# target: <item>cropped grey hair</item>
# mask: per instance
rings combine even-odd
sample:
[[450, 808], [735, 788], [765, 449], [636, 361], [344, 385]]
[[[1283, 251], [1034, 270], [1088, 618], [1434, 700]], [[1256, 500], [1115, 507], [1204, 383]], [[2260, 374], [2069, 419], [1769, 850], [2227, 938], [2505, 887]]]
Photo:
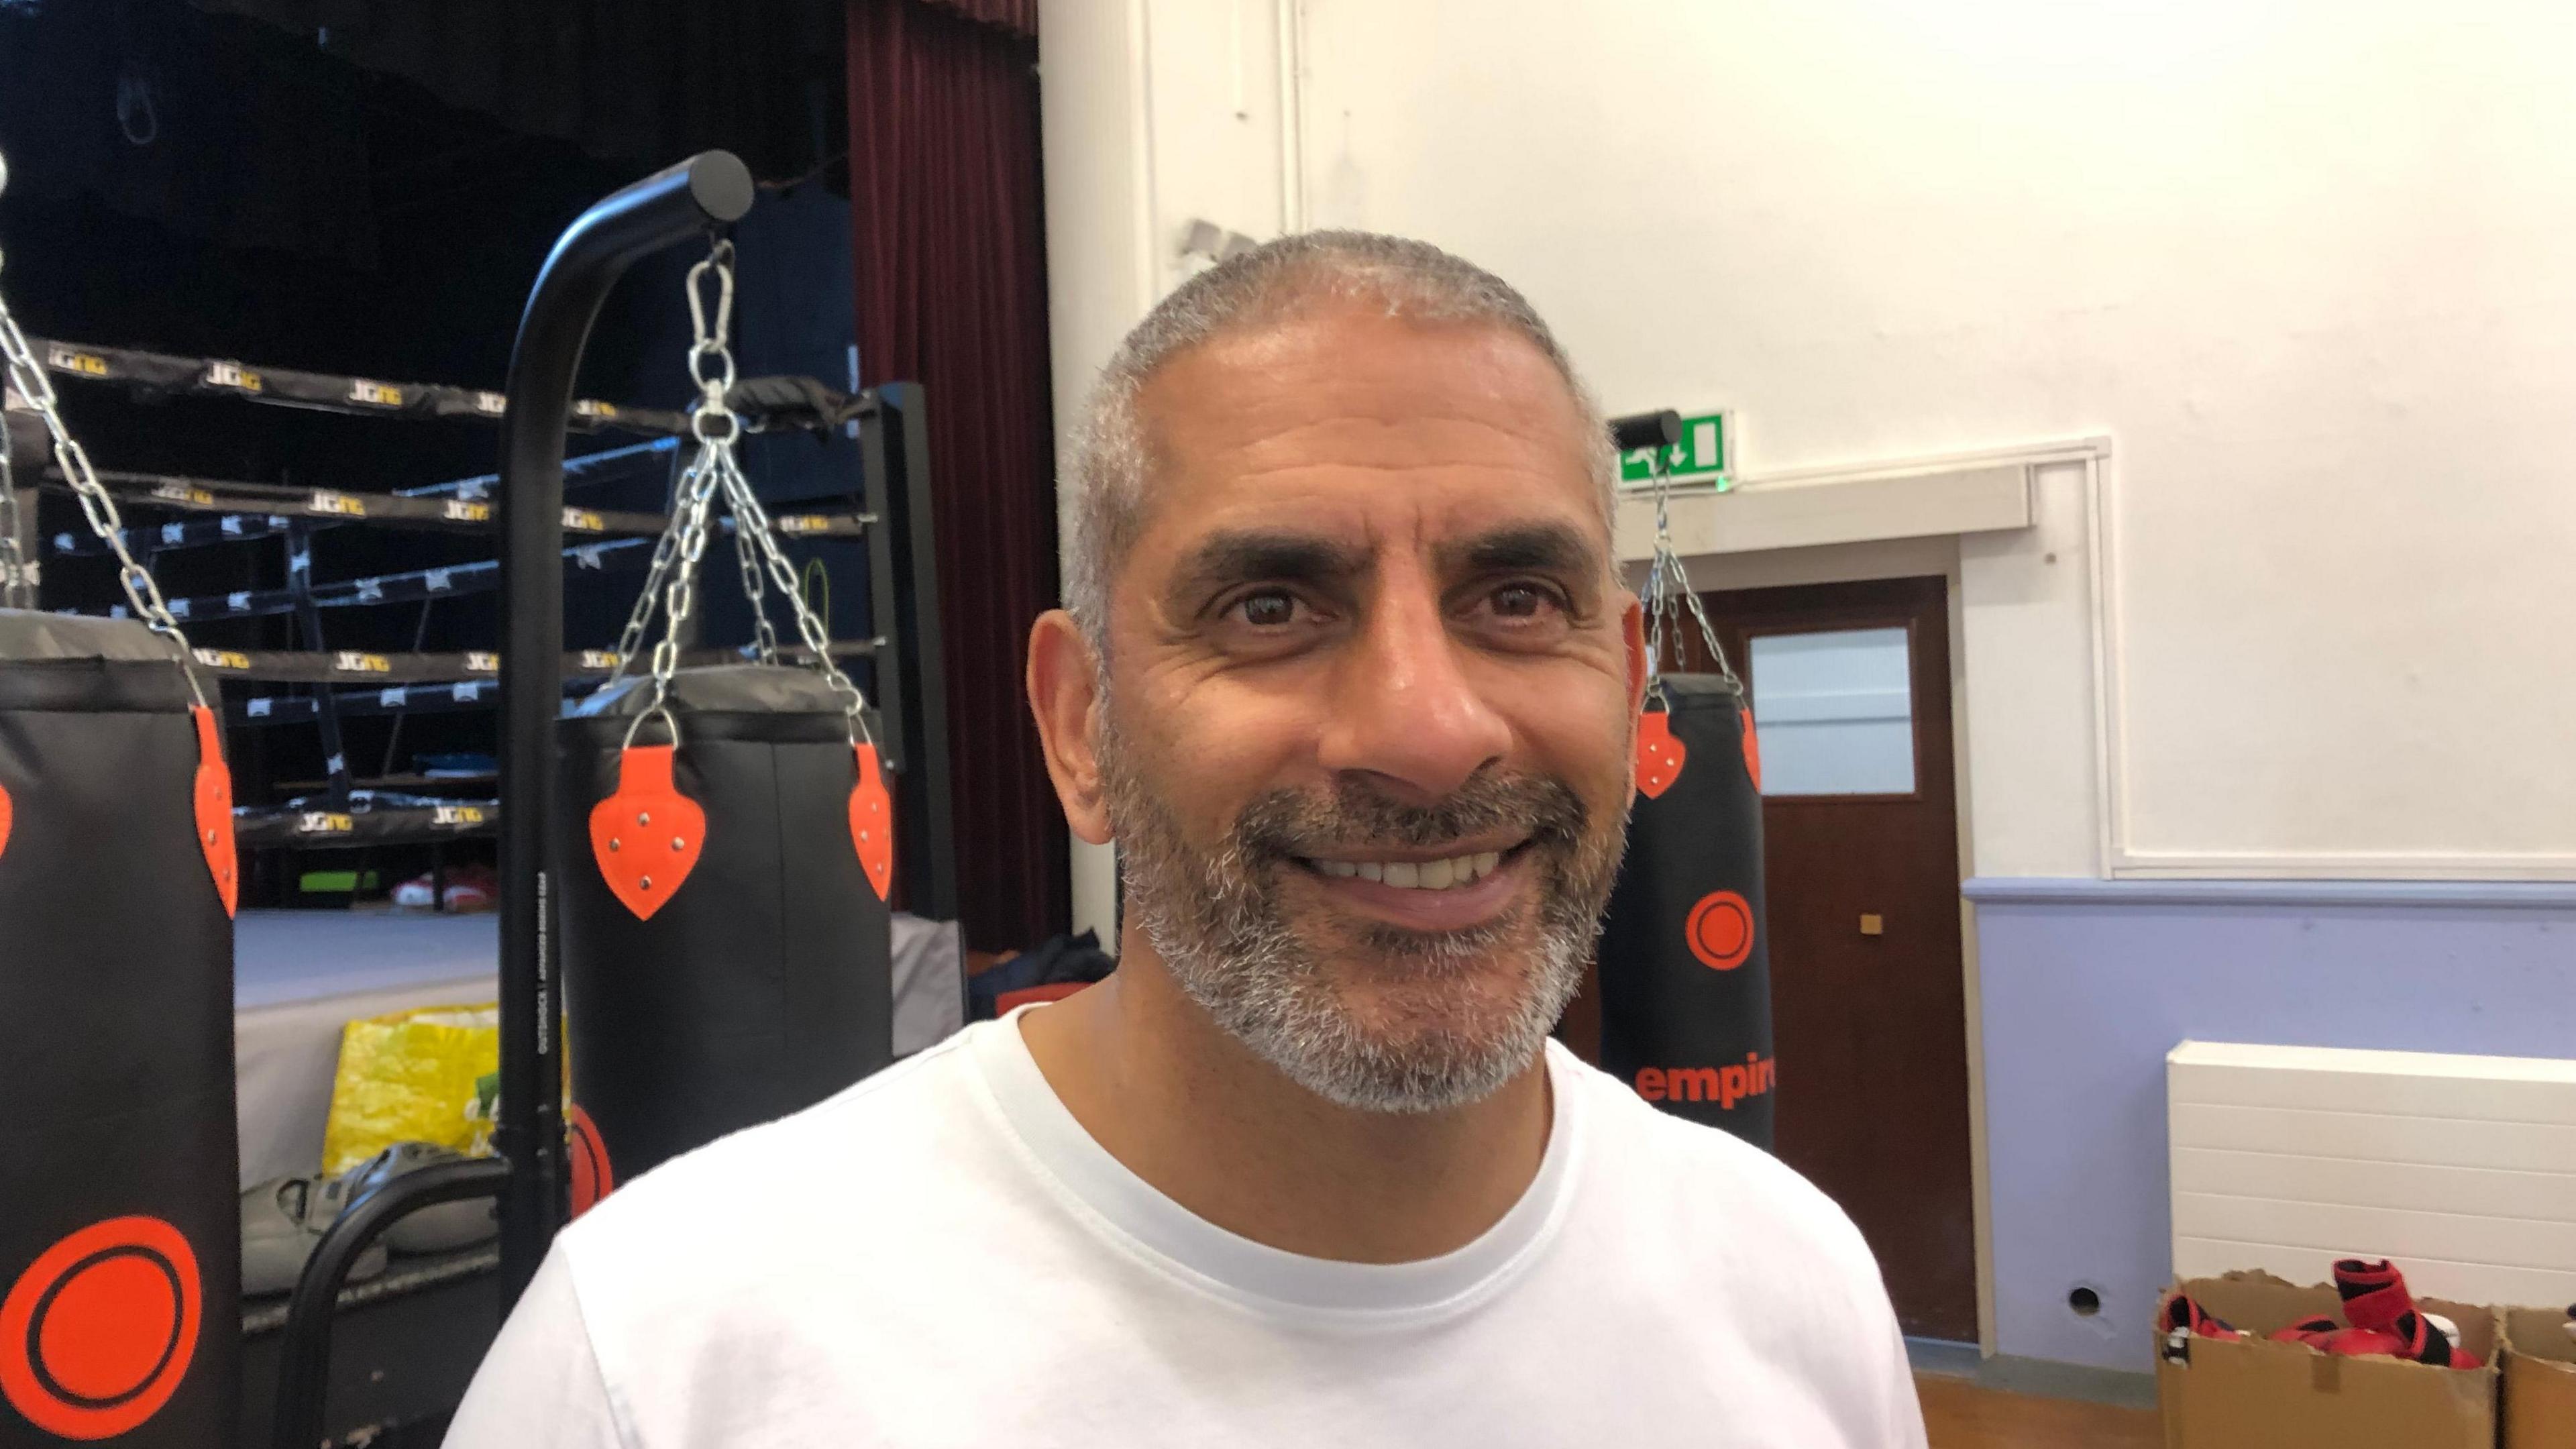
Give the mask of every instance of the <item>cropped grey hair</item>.
[[1140, 530], [1151, 451], [1136, 401], [1143, 384], [1174, 356], [1219, 334], [1286, 321], [1331, 301], [1383, 304], [1388, 315], [1431, 322], [1485, 323], [1508, 329], [1532, 343], [1564, 379], [1583, 425], [1605, 525], [1612, 518], [1616, 477], [1614, 456], [1601, 411], [1550, 330], [1520, 293], [1490, 272], [1425, 242], [1359, 231], [1318, 231], [1279, 238], [1220, 262], [1172, 291], [1127, 335], [1094, 386], [1074, 448], [1072, 530], [1065, 589], [1067, 607], [1100, 659], [1106, 660], [1109, 580]]

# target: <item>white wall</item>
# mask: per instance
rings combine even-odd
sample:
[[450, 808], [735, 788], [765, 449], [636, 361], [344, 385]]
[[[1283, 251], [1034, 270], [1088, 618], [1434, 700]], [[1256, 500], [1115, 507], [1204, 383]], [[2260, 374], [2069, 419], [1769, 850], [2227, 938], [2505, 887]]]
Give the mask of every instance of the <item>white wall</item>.
[[[1733, 407], [1751, 474], [2109, 435], [2107, 461], [2035, 473], [2035, 529], [1963, 539], [1960, 556], [1977, 871], [2576, 875], [2576, 586], [2576, 434], [2576, 19], [2564, 4], [2061, 3], [2057, 0], [1630, 0], [1569, 8], [1559, 0], [1064, 0], [1044, 12], [1050, 212], [1067, 204], [1063, 180], [1109, 147], [1151, 178], [1117, 266], [1050, 256], [1057, 295], [1145, 266], [1167, 286], [1178, 228], [1193, 214], [1259, 236], [1296, 222], [1411, 232], [1453, 248], [1515, 281], [1553, 321], [1612, 407]], [[1126, 82], [1153, 101], [1149, 117], [1060, 128], [1059, 84], [1087, 35], [1124, 25]], [[1058, 335], [1060, 389], [1109, 345]], [[1280, 105], [1280, 11], [1300, 82]]]
[[[1257, 237], [1273, 236], [1297, 224], [1293, 176], [1296, 135], [1282, 104], [1295, 96], [1281, 65], [1282, 41], [1293, 27], [1279, 0], [1041, 0], [1041, 100], [1054, 396], [1060, 470], [1088, 383], [1128, 329], [1184, 274], [1179, 242], [1193, 218]], [[1111, 851], [1074, 841], [1072, 855], [1074, 929], [1096, 928], [1114, 951], [1115, 879]]]
[[[1149, 157], [1145, 149], [1146, 97], [1141, 67], [1145, 41], [1142, 3], [1132, 6], [1108, 0], [1049, 0], [1042, 6], [1040, 71], [1053, 413], [1057, 423], [1059, 475], [1067, 462], [1065, 438], [1091, 376], [1153, 300]], [[1070, 862], [1074, 930], [1096, 929], [1114, 952], [1115, 870], [1108, 851], [1073, 840]], [[1070, 538], [1070, 521], [1060, 508], [1060, 538]]]

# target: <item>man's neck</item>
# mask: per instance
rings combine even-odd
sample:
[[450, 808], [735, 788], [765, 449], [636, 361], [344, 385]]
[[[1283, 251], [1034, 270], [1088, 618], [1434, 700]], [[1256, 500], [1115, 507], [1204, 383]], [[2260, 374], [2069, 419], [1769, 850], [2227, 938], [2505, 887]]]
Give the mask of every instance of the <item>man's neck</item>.
[[1190, 1211], [1243, 1237], [1301, 1255], [1357, 1262], [1403, 1262], [1435, 1257], [1464, 1246], [1500, 1220], [1534, 1180], [1546, 1147], [1551, 1111], [1547, 1073], [1538, 1061], [1485, 1101], [1434, 1113], [1380, 1113], [1341, 1107], [1310, 1093], [1229, 1036], [1177, 987], [1140, 932], [1130, 930], [1115, 975], [1071, 998], [1020, 1017], [1021, 1031], [1041, 1071], [1079, 1124], [1124, 1166]]

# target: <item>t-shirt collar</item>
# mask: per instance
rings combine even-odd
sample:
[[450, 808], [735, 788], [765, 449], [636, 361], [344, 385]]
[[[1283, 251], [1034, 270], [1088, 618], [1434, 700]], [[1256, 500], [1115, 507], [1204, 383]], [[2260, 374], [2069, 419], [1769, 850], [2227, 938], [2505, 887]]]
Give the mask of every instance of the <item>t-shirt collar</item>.
[[1032, 1057], [1018, 1026], [1023, 1009], [970, 1031], [975, 1059], [993, 1107], [1038, 1170], [1099, 1229], [1165, 1270], [1249, 1307], [1301, 1318], [1359, 1324], [1420, 1321], [1462, 1311], [1498, 1291], [1539, 1255], [1560, 1225], [1572, 1198], [1582, 1144], [1581, 1086], [1557, 1043], [1545, 1048], [1552, 1106], [1549, 1137], [1537, 1175], [1514, 1206], [1479, 1238], [1441, 1257], [1398, 1264], [1367, 1264], [1308, 1257], [1256, 1242], [1199, 1217], [1138, 1176], [1097, 1143], [1065, 1107]]

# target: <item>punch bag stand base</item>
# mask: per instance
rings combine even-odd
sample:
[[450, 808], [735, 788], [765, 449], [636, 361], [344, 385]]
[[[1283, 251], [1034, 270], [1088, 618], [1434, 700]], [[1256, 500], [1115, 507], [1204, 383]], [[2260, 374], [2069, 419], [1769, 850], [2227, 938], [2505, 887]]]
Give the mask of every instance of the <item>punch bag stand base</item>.
[[567, 1212], [561, 1106], [559, 893], [547, 855], [557, 803], [555, 725], [562, 701], [562, 517], [565, 435], [586, 338], [612, 285], [639, 259], [737, 221], [751, 209], [756, 189], [747, 168], [732, 154], [712, 150], [642, 180], [594, 204], [562, 233], [543, 266], [524, 312], [508, 369], [500, 474], [504, 648], [501, 672], [500, 1087], [494, 1138], [498, 1158], [429, 1169], [393, 1180], [340, 1219], [321, 1241], [294, 1296], [284, 1334], [272, 1443], [282, 1449], [309, 1449], [322, 1438], [331, 1313], [350, 1265], [386, 1227], [417, 1207], [492, 1194], [500, 1199], [500, 1299], [505, 1315], [532, 1278]]

